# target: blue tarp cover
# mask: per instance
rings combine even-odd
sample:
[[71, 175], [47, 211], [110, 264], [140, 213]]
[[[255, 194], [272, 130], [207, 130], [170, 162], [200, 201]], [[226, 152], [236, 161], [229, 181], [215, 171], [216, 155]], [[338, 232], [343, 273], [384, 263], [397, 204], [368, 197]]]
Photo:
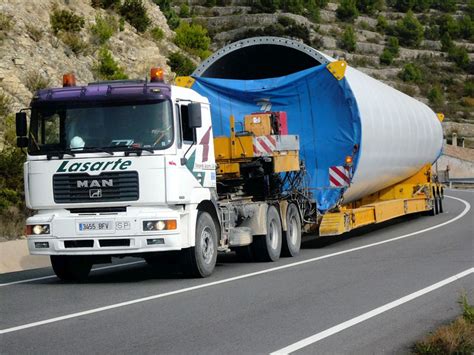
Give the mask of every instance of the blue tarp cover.
[[[214, 136], [230, 136], [229, 119], [230, 115], [234, 115], [237, 129], [242, 126], [238, 124], [248, 114], [261, 111], [287, 111], [289, 134], [300, 135], [300, 159], [304, 160], [308, 175], [309, 187], [320, 211], [324, 212], [336, 205], [343, 191], [339, 188], [331, 188], [329, 181], [329, 167], [344, 165], [345, 157], [353, 154], [355, 144], [360, 145], [360, 120], [356, 102], [346, 79], [338, 81], [327, 69], [322, 65], [282, 77], [257, 80], [235, 80], [198, 77], [191, 88], [210, 100]], [[354, 169], [357, 164], [357, 152], [354, 157]]]

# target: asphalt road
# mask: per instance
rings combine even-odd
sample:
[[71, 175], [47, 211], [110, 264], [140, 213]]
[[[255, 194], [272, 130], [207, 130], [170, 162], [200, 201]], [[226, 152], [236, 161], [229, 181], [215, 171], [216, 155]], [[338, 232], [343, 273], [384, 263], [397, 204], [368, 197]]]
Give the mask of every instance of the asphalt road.
[[266, 353], [292, 351], [299, 353], [407, 353], [413, 342], [438, 326], [455, 318], [461, 312], [457, 302], [462, 292], [466, 292], [472, 303], [474, 299], [474, 213], [469, 204], [474, 207], [474, 192], [448, 191], [447, 194], [465, 200], [445, 199], [445, 213], [434, 217], [420, 216], [407, 218], [345, 236], [306, 242], [299, 258], [283, 258], [277, 263], [241, 263], [233, 254], [219, 257], [217, 270], [212, 277], [205, 279], [184, 279], [172, 269], [164, 271], [154, 269], [132, 258], [120, 262], [129, 264], [93, 271], [88, 282], [81, 284], [67, 284], [55, 279], [50, 268], [0, 275], [0, 354], [46, 353], [132, 353], [197, 354]]

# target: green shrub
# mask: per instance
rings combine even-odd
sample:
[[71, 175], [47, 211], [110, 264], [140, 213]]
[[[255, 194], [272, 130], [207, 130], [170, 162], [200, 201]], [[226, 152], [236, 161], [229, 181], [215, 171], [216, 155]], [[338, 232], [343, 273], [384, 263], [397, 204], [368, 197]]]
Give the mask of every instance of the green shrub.
[[97, 15], [95, 20], [95, 24], [91, 26], [91, 32], [96, 42], [101, 45], [106, 43], [113, 35], [117, 31], [118, 25], [116, 19], [112, 16], [108, 16], [104, 17]]
[[458, 20], [458, 24], [460, 31], [460, 36], [464, 39], [471, 41], [473, 41], [474, 39], [474, 22], [470, 17], [465, 15], [466, 16], [464, 16]]
[[414, 5], [415, 0], [391, 0], [389, 4], [397, 10], [401, 12], [406, 12], [412, 9]]
[[356, 6], [356, 0], [341, 0], [340, 4], [336, 10], [336, 15], [340, 20], [345, 21], [352, 21], [359, 16], [359, 13]]
[[456, 1], [457, 0], [433, 0], [433, 2], [432, 7], [437, 9], [443, 12], [452, 12], [456, 11], [456, 6], [457, 8]]
[[349, 52], [354, 52], [356, 49], [356, 36], [354, 30], [352, 26], [347, 26], [344, 31], [340, 41], [339, 46], [343, 49], [347, 50]]
[[250, 2], [251, 10], [252, 13], [274, 13], [278, 8], [278, 2], [273, 0], [254, 0]]
[[189, 6], [186, 4], [181, 4], [180, 9], [179, 16], [183, 18], [187, 18], [191, 15]]
[[413, 9], [414, 11], [419, 12], [424, 12], [430, 9], [430, 8], [432, 4], [432, 0], [415, 0], [414, 2]]
[[394, 58], [398, 56], [399, 54], [399, 42], [397, 38], [395, 37], [389, 37], [385, 48], [379, 59], [381, 64], [389, 65], [393, 63]]
[[87, 42], [86, 42], [80, 37], [76, 34], [69, 32], [64, 32], [66, 33], [61, 33], [60, 32], [59, 37], [64, 44], [75, 54], [77, 55], [82, 54], [86, 54], [89, 48], [89, 46]]
[[449, 52], [454, 46], [454, 44], [449, 33], [444, 33], [441, 37], [441, 50], [444, 52]]
[[85, 21], [83, 17], [76, 15], [72, 12], [67, 10], [63, 10], [55, 9], [50, 16], [50, 23], [54, 34], [58, 34], [60, 32], [65, 32], [76, 33], [80, 31], [84, 27]]
[[95, 8], [101, 8], [105, 9], [112, 8], [119, 8], [121, 3], [121, 0], [91, 0], [91, 6]]
[[447, 14], [442, 15], [436, 19], [436, 24], [437, 24], [439, 28], [440, 34], [443, 34], [448, 33], [452, 39], [456, 39], [460, 37], [461, 31], [458, 21], [455, 20], [451, 15]]
[[444, 94], [442, 89], [438, 83], [437, 85], [433, 86], [429, 92], [428, 94], [428, 98], [431, 104], [435, 105], [436, 106], [441, 106], [444, 102]]
[[151, 21], [148, 15], [144, 4], [142, 0], [125, 0], [120, 9], [120, 13], [125, 19], [128, 22], [139, 32], [145, 32], [151, 23]]
[[10, 31], [13, 25], [12, 16], [2, 13], [0, 13], [0, 31], [6, 31], [4, 32]]
[[408, 11], [404, 18], [398, 21], [394, 29], [394, 32], [399, 39], [400, 43], [404, 46], [411, 47], [415, 48], [419, 46], [423, 38], [424, 31], [423, 27], [414, 15], [412, 11]]
[[196, 24], [190, 24], [182, 21], [176, 30], [176, 36], [174, 40], [175, 44], [179, 47], [193, 54], [198, 56], [202, 59], [206, 58], [210, 54], [209, 50], [209, 46], [211, 41], [207, 34], [207, 30], [200, 25]]
[[160, 42], [164, 37], [164, 33], [162, 29], [158, 27], [155, 27], [150, 30], [150, 34], [152, 38], [155, 42]]
[[473, 80], [469, 80], [471, 81], [468, 81], [464, 84], [463, 93], [466, 96], [470, 97], [474, 97], [474, 82]]
[[153, 0], [154, 3], [159, 6], [162, 13], [163, 13], [167, 20], [168, 25], [172, 30], [176, 29], [179, 25], [180, 23], [180, 19], [179, 17], [171, 6], [171, 0]]
[[118, 64], [114, 59], [110, 51], [105, 48], [101, 48], [99, 51], [98, 60], [94, 67], [94, 71], [98, 79], [105, 80], [115, 80], [126, 79], [128, 78], [123, 69]]
[[387, 44], [386, 46], [389, 51], [396, 57], [399, 55], [399, 42], [398, 38], [392, 36], [388, 38]]
[[388, 23], [386, 19], [383, 15], [379, 15], [377, 18], [377, 22], [376, 27], [377, 32], [382, 33], [384, 33], [386, 30], [388, 26]]
[[400, 74], [400, 77], [403, 81], [408, 82], [418, 83], [422, 82], [423, 76], [421, 69], [415, 64], [411, 63], [407, 63], [403, 68]]
[[448, 59], [452, 61], [460, 68], [466, 70], [470, 67], [471, 63], [470, 59], [469, 58], [468, 52], [466, 48], [458, 46], [453, 46], [448, 52]]
[[379, 60], [381, 64], [390, 65], [392, 64], [394, 59], [394, 55], [391, 52], [391, 51], [386, 48], [385, 47], [382, 53], [379, 58]]
[[46, 88], [50, 86], [51, 82], [49, 78], [46, 78], [36, 71], [31, 71], [26, 74], [25, 83], [24, 83], [27, 88], [28, 88], [30, 92], [34, 93], [39, 90], [42, 89]]
[[359, 12], [371, 15], [382, 9], [384, 2], [383, 0], [357, 0], [356, 5]]
[[167, 63], [170, 67], [172, 71], [176, 73], [179, 76], [187, 76], [192, 74], [196, 68], [195, 64], [186, 56], [178, 52], [174, 52], [170, 54]]

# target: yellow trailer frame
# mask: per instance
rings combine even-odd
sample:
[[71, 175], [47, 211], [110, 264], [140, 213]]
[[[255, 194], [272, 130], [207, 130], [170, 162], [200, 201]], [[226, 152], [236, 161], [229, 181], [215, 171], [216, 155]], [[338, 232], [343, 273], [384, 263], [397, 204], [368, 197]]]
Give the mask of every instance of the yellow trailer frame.
[[443, 197], [443, 186], [433, 180], [431, 169], [431, 164], [427, 164], [419, 171], [414, 175], [403, 181], [349, 204], [343, 205], [336, 210], [327, 213], [323, 215], [319, 227], [319, 236], [330, 236], [339, 235], [367, 225], [381, 223], [402, 216], [415, 213], [433, 211], [435, 207], [436, 199]]

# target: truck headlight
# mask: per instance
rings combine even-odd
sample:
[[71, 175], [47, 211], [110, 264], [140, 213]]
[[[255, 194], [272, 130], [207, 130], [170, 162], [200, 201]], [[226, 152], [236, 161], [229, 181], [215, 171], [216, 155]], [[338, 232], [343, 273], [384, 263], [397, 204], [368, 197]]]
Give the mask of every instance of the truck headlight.
[[143, 221], [143, 230], [146, 231], [156, 231], [169, 230], [173, 230], [177, 229], [177, 221], [175, 220], [152, 220], [148, 221]]
[[36, 224], [34, 225], [26, 225], [26, 235], [41, 235], [50, 234], [50, 225], [48, 224]]

